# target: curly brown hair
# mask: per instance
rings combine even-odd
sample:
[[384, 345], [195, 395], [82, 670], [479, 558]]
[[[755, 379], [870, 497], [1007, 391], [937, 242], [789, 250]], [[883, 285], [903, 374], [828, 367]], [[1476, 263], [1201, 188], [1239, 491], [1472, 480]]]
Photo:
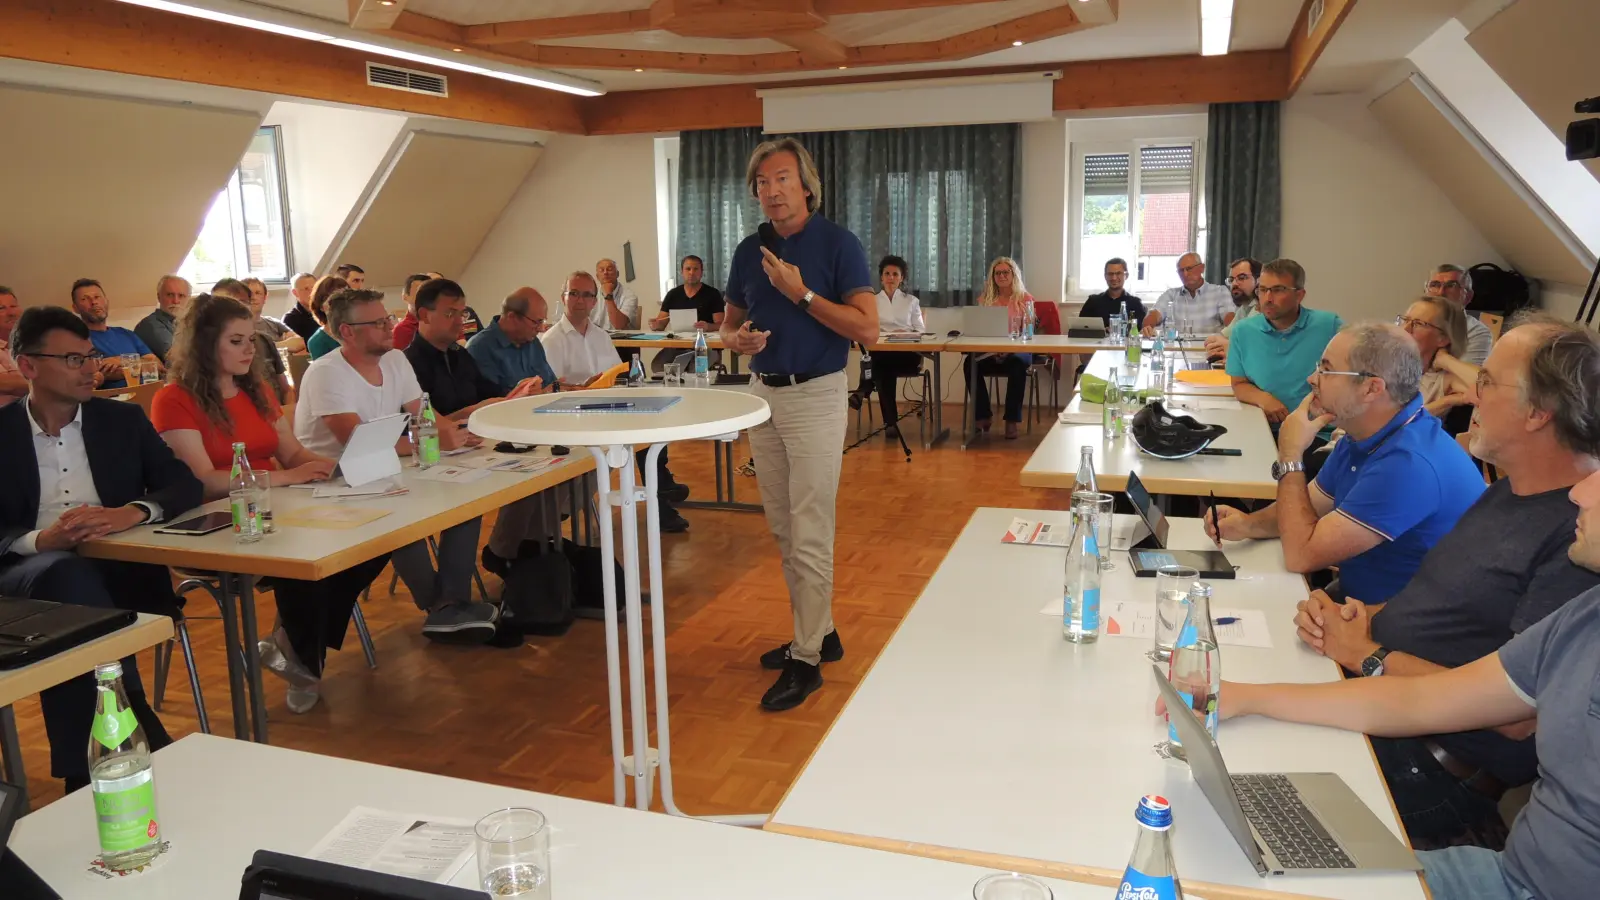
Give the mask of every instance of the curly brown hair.
[[335, 293], [349, 287], [346, 279], [337, 275], [326, 275], [315, 282], [311, 304], [311, 311], [315, 319], [325, 326], [327, 322], [326, 311], [326, 301]]
[[[247, 305], [229, 297], [203, 293], [191, 299], [180, 319], [169, 354], [169, 381], [185, 389], [215, 425], [229, 436], [233, 430], [218, 384], [217, 347], [226, 324], [237, 320], [252, 321], [254, 317]], [[271, 402], [259, 359], [248, 374], [234, 376], [235, 383], [249, 398], [264, 420], [274, 422], [282, 412]]]

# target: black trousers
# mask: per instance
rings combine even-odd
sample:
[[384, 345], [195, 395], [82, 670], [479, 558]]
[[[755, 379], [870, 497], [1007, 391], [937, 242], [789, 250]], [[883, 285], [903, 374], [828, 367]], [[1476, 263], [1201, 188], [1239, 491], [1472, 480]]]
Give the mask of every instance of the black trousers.
[[[0, 564], [0, 594], [101, 608], [119, 608], [171, 615], [177, 608], [167, 569], [163, 567], [86, 559], [68, 551], [52, 551], [24, 557], [10, 557], [11, 562]], [[51, 751], [51, 775], [66, 780], [69, 791], [88, 782], [88, 748], [97, 695], [95, 680], [90, 672], [41, 692], [40, 701]], [[134, 656], [122, 659], [124, 683], [130, 706], [139, 724], [144, 728], [151, 751], [171, 744], [171, 739], [147, 701]]]
[[998, 374], [1004, 374], [1007, 380], [1004, 407], [1004, 420], [1008, 422], [1021, 422], [1027, 374], [1032, 358], [1030, 354], [1005, 354], [983, 358], [976, 366], [976, 376], [973, 371], [972, 356], [967, 357], [966, 373], [969, 387], [974, 399], [976, 420], [992, 419], [992, 411], [986, 376]]
[[295, 654], [312, 674], [320, 676], [323, 670], [328, 649], [340, 649], [352, 617], [352, 611], [361, 593], [379, 574], [389, 561], [389, 555], [385, 554], [318, 581], [275, 579], [273, 583], [278, 616]]
[[[663, 446], [657, 460], [657, 467], [658, 489], [665, 489], [676, 481], [668, 468], [668, 459], [669, 447]], [[646, 476], [646, 470], [648, 447], [636, 451], [636, 460], [640, 482], [639, 487], [643, 489]], [[662, 511], [676, 509], [663, 497], [658, 497], [658, 502]]]
[[[894, 425], [898, 419], [897, 398], [897, 382], [899, 378], [916, 376], [921, 372], [922, 358], [920, 354], [908, 352], [876, 352], [871, 355], [873, 378], [872, 384], [879, 396], [880, 411], [885, 425]], [[932, 398], [928, 397], [923, 400], [931, 403]]]
[[1434, 758], [1421, 739], [1372, 737], [1371, 744], [1405, 829], [1415, 850], [1433, 850], [1458, 845], [1479, 846], [1498, 851], [1503, 849], [1509, 831], [1495, 801], [1473, 790], [1449, 772]]

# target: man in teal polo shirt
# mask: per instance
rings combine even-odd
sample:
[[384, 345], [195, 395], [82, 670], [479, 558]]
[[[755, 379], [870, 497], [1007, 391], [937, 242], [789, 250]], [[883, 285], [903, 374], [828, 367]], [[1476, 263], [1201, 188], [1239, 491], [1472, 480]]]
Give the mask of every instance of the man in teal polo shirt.
[[1329, 342], [1343, 325], [1338, 314], [1304, 307], [1305, 271], [1297, 262], [1282, 257], [1263, 265], [1256, 291], [1261, 314], [1235, 323], [1225, 369], [1232, 378], [1235, 397], [1242, 402], [1261, 408], [1274, 429], [1311, 391], [1308, 379]]

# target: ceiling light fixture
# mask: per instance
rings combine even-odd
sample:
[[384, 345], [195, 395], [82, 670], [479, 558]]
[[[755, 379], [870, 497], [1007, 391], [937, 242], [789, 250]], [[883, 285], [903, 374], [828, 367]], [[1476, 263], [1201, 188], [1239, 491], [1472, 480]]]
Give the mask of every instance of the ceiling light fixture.
[[1227, 54], [1230, 46], [1234, 0], [1201, 0], [1201, 56], [1215, 56]]
[[1021, 40], [1015, 40], [1011, 43], [1013, 47], [1020, 47], [1024, 45], [1024, 42]]
[[837, 69], [843, 70], [848, 69], [848, 65], [840, 65]]
[[633, 70], [637, 73], [643, 73], [645, 70], [642, 68], [636, 68]]
[[[385, 57], [400, 59], [585, 97], [601, 96], [606, 91], [595, 82], [484, 60], [477, 64], [440, 55], [425, 48], [277, 9], [234, 0], [189, 0], [183, 3], [172, 0], [119, 0], [129, 4], [309, 41], [332, 45]], [[464, 48], [455, 47], [453, 53], [464, 53]]]
[[379, 3], [381, 6], [390, 7], [395, 5], [395, 0], [379, 0]]

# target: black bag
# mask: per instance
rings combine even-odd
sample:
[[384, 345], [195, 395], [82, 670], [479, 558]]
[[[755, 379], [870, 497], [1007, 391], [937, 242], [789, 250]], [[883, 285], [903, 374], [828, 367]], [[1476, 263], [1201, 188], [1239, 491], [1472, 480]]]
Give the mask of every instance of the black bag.
[[1508, 270], [1491, 263], [1481, 263], [1468, 269], [1474, 295], [1467, 307], [1468, 311], [1496, 313], [1509, 316], [1526, 307], [1534, 305], [1535, 291], [1529, 280], [1515, 270]]
[[[602, 619], [604, 615], [603, 555], [600, 548], [576, 544], [567, 539], [562, 539], [564, 553], [571, 566], [575, 613], [579, 618]], [[624, 607], [624, 574], [619, 562], [613, 559], [616, 599], [615, 605], [620, 613]]]
[[500, 628], [506, 631], [526, 635], [558, 636], [566, 633], [574, 620], [572, 568], [565, 555], [554, 551], [554, 546], [526, 541], [518, 557], [510, 561], [504, 580]]
[[137, 620], [137, 613], [130, 610], [108, 609], [30, 599], [0, 598], [0, 669], [13, 669], [44, 659], [132, 624]]

